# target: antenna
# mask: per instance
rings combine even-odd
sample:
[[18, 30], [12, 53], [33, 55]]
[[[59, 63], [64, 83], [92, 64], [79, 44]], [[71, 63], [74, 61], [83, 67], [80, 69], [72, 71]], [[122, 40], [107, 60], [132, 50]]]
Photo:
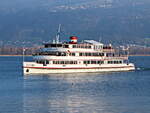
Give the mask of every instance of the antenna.
[[61, 30], [61, 24], [59, 24], [59, 26], [56, 37], [56, 43], [59, 43], [60, 34]]
[[100, 43], [102, 39], [102, 38], [100, 35], [99, 40]]

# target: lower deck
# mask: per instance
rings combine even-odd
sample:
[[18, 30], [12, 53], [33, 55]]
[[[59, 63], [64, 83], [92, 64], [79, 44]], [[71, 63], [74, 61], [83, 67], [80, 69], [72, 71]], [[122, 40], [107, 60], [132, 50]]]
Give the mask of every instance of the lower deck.
[[80, 64], [72, 65], [50, 65], [52, 64], [46, 65], [38, 64], [34, 62], [24, 62], [24, 67], [23, 65], [24, 73], [27, 74], [33, 74], [40, 73], [38, 74], [43, 73], [43, 74], [50, 73], [71, 73], [88, 72], [101, 72], [118, 71], [126, 71], [135, 70], [134, 64], [130, 63], [131, 64], [124, 64], [126, 63], [122, 64], [97, 64], [91, 65], [93, 64], [87, 65], [89, 64], [83, 65], [78, 65]]

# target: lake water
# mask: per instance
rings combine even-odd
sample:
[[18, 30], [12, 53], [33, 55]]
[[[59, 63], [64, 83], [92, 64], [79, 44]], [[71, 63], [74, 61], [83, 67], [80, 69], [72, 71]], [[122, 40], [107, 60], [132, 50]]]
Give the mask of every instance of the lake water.
[[[41, 75], [23, 76], [22, 71], [22, 57], [0, 57], [0, 113], [150, 113], [150, 56], [141, 56], [139, 57], [130, 57], [130, 61], [136, 64], [136, 67], [138, 67], [138, 70], [130, 72], [101, 73], [67, 74], [59, 74]], [[25, 59], [29, 60], [32, 58], [28, 57]]]

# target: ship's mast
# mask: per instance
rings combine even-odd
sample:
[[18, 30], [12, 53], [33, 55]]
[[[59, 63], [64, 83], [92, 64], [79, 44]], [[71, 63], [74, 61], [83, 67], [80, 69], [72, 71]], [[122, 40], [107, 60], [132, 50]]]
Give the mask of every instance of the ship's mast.
[[61, 24], [59, 24], [59, 26], [56, 37], [56, 43], [59, 43], [60, 34], [61, 30]]
[[25, 49], [23, 45], [22, 52], [22, 60], [23, 64], [22, 64], [24, 67], [25, 55]]

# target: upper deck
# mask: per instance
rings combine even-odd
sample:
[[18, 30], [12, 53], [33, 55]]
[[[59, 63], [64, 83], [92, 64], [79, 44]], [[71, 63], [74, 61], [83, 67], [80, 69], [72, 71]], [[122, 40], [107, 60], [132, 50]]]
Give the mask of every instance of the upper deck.
[[77, 41], [73, 41], [61, 43], [48, 43], [44, 44], [44, 47], [40, 49], [37, 53], [34, 54], [34, 58], [40, 60], [38, 59], [57, 60], [66, 60], [70, 59], [81, 60], [101, 60], [108, 60], [112, 59], [117, 60], [128, 59], [128, 57], [126, 56], [122, 56], [115, 54], [115, 49], [111, 46], [113, 45], [105, 45], [99, 42], [92, 40], [84, 40], [84, 41], [77, 43]]
[[50, 43], [44, 44], [44, 48], [40, 50], [44, 52], [45, 51], [63, 51], [78, 52], [114, 52], [114, 50], [112, 46], [110, 45], [105, 45], [101, 43], [91, 40], [84, 40], [83, 42], [79, 43], [57, 43], [59, 44], [55, 43]]

